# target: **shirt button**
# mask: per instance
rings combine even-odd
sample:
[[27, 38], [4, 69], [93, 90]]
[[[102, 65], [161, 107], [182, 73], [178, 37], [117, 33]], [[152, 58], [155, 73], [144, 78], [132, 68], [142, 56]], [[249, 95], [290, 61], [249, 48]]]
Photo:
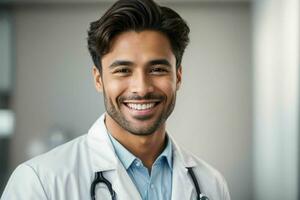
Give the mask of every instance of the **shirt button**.
[[151, 189], [154, 189], [154, 185], [152, 184], [150, 185]]
[[140, 162], [136, 162], [136, 166], [139, 167], [141, 166], [141, 163]]

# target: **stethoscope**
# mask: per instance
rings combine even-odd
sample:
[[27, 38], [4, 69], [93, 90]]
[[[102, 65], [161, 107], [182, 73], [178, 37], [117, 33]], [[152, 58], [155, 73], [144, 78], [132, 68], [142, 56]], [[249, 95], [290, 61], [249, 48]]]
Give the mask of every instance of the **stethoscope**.
[[[92, 200], [96, 200], [95, 190], [98, 183], [104, 183], [107, 187], [110, 193], [112, 200], [116, 200], [116, 194], [112, 187], [112, 184], [103, 176], [103, 172], [101, 171], [95, 173], [95, 177], [91, 185], [90, 195]], [[187, 167], [188, 172], [190, 175], [196, 190], [197, 196], [197, 200], [209, 200], [209, 198], [201, 193], [201, 191], [198, 182], [194, 173], [191, 167]]]

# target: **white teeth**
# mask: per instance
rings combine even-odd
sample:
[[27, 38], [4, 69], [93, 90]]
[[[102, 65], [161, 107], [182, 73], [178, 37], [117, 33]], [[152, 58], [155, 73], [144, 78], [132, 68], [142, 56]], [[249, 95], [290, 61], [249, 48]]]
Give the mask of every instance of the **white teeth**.
[[140, 110], [146, 110], [151, 108], [154, 107], [155, 103], [140, 104], [131, 103], [127, 103], [127, 106], [131, 108], [131, 109]]

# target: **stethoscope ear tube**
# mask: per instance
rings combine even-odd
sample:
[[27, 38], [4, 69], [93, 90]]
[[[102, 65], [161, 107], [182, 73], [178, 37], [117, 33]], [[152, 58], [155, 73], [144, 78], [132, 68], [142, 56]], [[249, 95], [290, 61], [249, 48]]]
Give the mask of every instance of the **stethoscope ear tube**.
[[92, 183], [91, 186], [90, 192], [91, 200], [95, 200], [96, 199], [95, 196], [95, 189], [98, 182], [97, 174], [96, 173], [95, 178]]
[[192, 181], [194, 184], [196, 190], [197, 196], [197, 200], [208, 200], [210, 199], [201, 193], [199, 185], [195, 175], [191, 167], [187, 167], [188, 173], [190, 174]]

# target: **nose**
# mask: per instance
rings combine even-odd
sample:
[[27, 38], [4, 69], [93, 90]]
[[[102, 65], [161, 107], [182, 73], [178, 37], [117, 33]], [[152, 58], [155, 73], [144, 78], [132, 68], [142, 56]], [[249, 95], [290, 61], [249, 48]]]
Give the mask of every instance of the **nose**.
[[145, 95], [154, 91], [153, 81], [150, 76], [146, 74], [147, 73], [140, 71], [142, 72], [138, 72], [133, 75], [131, 81], [131, 92], [136, 94], [140, 96], [145, 96]]

